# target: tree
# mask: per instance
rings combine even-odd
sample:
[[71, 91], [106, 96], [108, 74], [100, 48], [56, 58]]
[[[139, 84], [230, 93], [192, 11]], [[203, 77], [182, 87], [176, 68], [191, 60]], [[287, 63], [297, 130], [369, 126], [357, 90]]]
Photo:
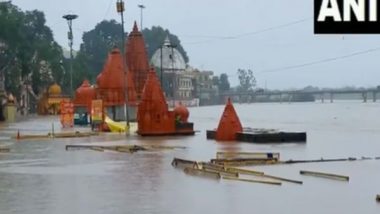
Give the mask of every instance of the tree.
[[46, 26], [46, 22], [44, 13], [36, 10], [23, 12], [16, 6], [11, 4], [11, 2], [0, 2], [0, 26], [2, 26], [0, 33], [0, 39], [5, 47], [0, 57], [0, 69], [5, 70], [5, 84], [6, 90], [11, 92], [17, 96], [20, 92], [19, 87], [24, 82], [29, 82], [32, 86], [35, 93], [38, 93], [54, 81], [62, 84], [64, 72], [61, 65], [62, 55], [62, 49], [54, 40], [52, 32], [50, 28]]
[[156, 50], [158, 50], [163, 43], [166, 37], [167, 37], [168, 35], [170, 40], [173, 45], [176, 45], [176, 49], [181, 53], [184, 58], [185, 62], [188, 63], [189, 61], [189, 57], [188, 57], [186, 52], [181, 44], [181, 42], [177, 36], [173, 34], [172, 35], [168, 29], [163, 29], [162, 27], [158, 26], [154, 26], [150, 29], [146, 28], [142, 31], [147, 48], [149, 58], [150, 60]]
[[219, 90], [222, 92], [229, 91], [230, 89], [230, 84], [228, 79], [228, 75], [224, 73], [223, 72], [220, 76], [219, 81]]
[[237, 73], [238, 75], [239, 82], [240, 84], [238, 88], [239, 91], [244, 92], [252, 91], [253, 89], [256, 85], [256, 80], [253, 74], [253, 71], [249, 69], [248, 70], [244, 69], [238, 69]]
[[94, 81], [98, 73], [100, 73], [103, 67], [109, 51], [116, 45], [120, 50], [122, 44], [121, 25], [114, 20], [107, 21], [105, 20], [96, 25], [94, 29], [84, 33], [82, 37], [83, 42], [80, 46], [80, 50], [76, 56], [74, 64], [75, 72], [79, 74], [73, 81], [73, 86], [77, 86], [84, 80], [77, 77], [82, 77], [90, 79], [92, 81]]
[[[83, 41], [77, 54], [74, 61], [74, 66], [75, 77], [73, 74], [73, 84], [75, 87], [80, 85], [85, 77], [94, 83], [96, 77], [101, 71], [107, 58], [108, 53], [115, 46], [121, 48], [122, 41], [121, 36], [121, 25], [114, 20], [109, 21], [105, 20], [96, 25], [94, 29], [84, 33], [82, 37]], [[177, 49], [182, 53], [187, 63], [189, 61], [186, 53], [181, 45], [177, 36], [173, 35], [167, 30], [165, 30], [161, 27], [152, 27], [152, 29], [144, 29], [142, 33], [143, 34], [149, 58], [153, 55], [153, 52], [159, 48], [168, 34], [173, 44], [177, 44]]]

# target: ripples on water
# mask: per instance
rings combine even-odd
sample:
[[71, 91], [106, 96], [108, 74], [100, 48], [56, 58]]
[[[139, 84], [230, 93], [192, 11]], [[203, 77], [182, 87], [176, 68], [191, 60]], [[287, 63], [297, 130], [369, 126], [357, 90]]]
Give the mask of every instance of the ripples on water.
[[[188, 176], [170, 165], [172, 158], [177, 157], [206, 161], [215, 156], [216, 151], [226, 150], [243, 151], [267, 151], [280, 152], [282, 159], [342, 158], [368, 156], [380, 156], [380, 103], [360, 103], [355, 101], [338, 103], [245, 104], [235, 105], [244, 127], [271, 128], [293, 131], [308, 131], [308, 141], [306, 145], [293, 144], [279, 145], [259, 145], [243, 143], [235, 144], [219, 144], [213, 141], [206, 141], [205, 130], [216, 128], [224, 106], [190, 108], [190, 120], [195, 123], [195, 128], [201, 131], [193, 137], [147, 138], [132, 136], [126, 139], [123, 135], [104, 135], [73, 140], [69, 139], [39, 140], [16, 142], [9, 137], [19, 130], [26, 133], [46, 133], [51, 130], [52, 122], [57, 130], [59, 126], [58, 119], [53, 117], [37, 118], [21, 123], [17, 123], [1, 130], [0, 144], [10, 146], [12, 150], [10, 154], [0, 154], [0, 213], [60, 214], [75, 213], [91, 214], [100, 213], [317, 213], [380, 213], [380, 205], [375, 202], [375, 195], [380, 193], [380, 161], [365, 161], [330, 163], [322, 163], [256, 167], [270, 174], [296, 179], [305, 181], [303, 186], [285, 183], [281, 187], [230, 181], [216, 181]], [[111, 144], [155, 144], [188, 146], [186, 150], [143, 152], [132, 154], [109, 152], [81, 151], [64, 151], [65, 144], [88, 143], [100, 143]], [[314, 170], [333, 172], [350, 176], [350, 183], [333, 181], [299, 175], [299, 170]]]

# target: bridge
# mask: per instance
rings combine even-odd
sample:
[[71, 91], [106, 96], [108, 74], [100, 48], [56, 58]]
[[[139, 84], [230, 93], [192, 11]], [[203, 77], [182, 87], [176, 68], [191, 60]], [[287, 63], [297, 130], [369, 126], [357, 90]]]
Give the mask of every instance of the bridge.
[[243, 97], [248, 97], [249, 100], [254, 100], [258, 97], [268, 97], [275, 96], [279, 97], [279, 101], [282, 102], [284, 97], [288, 97], [288, 101], [291, 102], [293, 97], [303, 95], [312, 95], [316, 100], [320, 99], [322, 103], [325, 102], [325, 99], [329, 99], [331, 103], [334, 102], [334, 95], [351, 94], [349, 95], [356, 94], [361, 95], [362, 101], [367, 103], [368, 99], [372, 99], [373, 103], [377, 101], [377, 94], [380, 94], [380, 87], [372, 89], [363, 89], [341, 90], [337, 89], [327, 90], [305, 91], [301, 90], [296, 90], [274, 91], [263, 91], [239, 92], [228, 92], [220, 94], [220, 96], [225, 97], [232, 97], [230, 98], [238, 97], [239, 99]]

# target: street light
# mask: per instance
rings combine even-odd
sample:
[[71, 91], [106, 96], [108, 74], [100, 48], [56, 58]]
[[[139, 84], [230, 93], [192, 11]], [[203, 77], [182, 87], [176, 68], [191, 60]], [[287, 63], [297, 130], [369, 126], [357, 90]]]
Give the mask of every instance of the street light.
[[143, 5], [141, 4], [138, 5], [138, 6], [140, 9], [140, 29], [142, 32], [143, 28], [143, 9], [147, 8]]
[[64, 15], [63, 18], [66, 19], [69, 27], [68, 37], [70, 50], [70, 93], [73, 97], [73, 81], [72, 77], [73, 73], [73, 47], [72, 49], [73, 43], [73, 38], [72, 25], [72, 21], [77, 18], [78, 18], [78, 15], [72, 14], [66, 14], [68, 15]]
[[124, 58], [125, 56], [125, 46], [124, 48], [125, 43], [125, 39], [124, 22], [124, 13], [125, 9], [123, 0], [117, 0], [116, 6], [117, 8], [117, 12], [120, 13], [121, 19], [121, 23], [122, 43], [121, 47], [122, 53], [123, 65], [122, 63], [124, 74], [124, 86], [125, 104], [126, 124], [126, 135], [128, 135], [129, 131], [129, 118], [128, 99], [127, 78], [126, 59]]

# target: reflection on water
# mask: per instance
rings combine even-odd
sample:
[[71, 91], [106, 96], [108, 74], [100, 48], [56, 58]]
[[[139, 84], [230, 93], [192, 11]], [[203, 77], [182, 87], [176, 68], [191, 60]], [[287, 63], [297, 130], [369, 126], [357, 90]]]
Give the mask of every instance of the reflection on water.
[[[342, 158], [368, 156], [380, 156], [380, 104], [351, 102], [327, 104], [314, 103], [270, 104], [244, 104], [235, 106], [244, 126], [258, 128], [273, 128], [294, 131], [308, 131], [308, 141], [306, 145], [293, 144], [279, 145], [258, 145], [245, 143], [233, 144], [221, 144], [207, 140], [205, 130], [215, 128], [224, 106], [194, 108], [190, 109], [190, 119], [201, 132], [192, 137], [142, 138], [133, 135], [126, 139], [123, 135], [102, 135], [89, 138], [71, 139], [51, 139], [16, 142], [9, 137], [19, 130], [26, 133], [45, 133], [50, 131], [53, 122], [56, 129], [60, 126], [56, 117], [35, 118], [22, 123], [16, 123], [1, 130], [0, 144], [11, 147], [11, 154], [0, 154], [0, 206], [1, 214], [16, 213], [46, 214], [57, 213], [82, 213], [86, 214], [105, 213], [281, 213], [379, 213], [380, 205], [375, 202], [375, 195], [380, 193], [380, 161], [365, 161], [330, 163], [320, 163], [274, 166], [263, 166], [254, 168], [271, 174], [305, 181], [303, 186], [285, 183], [281, 186], [273, 186], [232, 181], [215, 181], [187, 175], [169, 165], [174, 157], [186, 158], [205, 161], [215, 157], [216, 151], [265, 151], [280, 152], [282, 159]], [[83, 151], [65, 151], [65, 145], [79, 143], [132, 144], [153, 144], [187, 146], [185, 150], [142, 152], [132, 154], [109, 152]], [[298, 175], [300, 170], [317, 170], [349, 175], [350, 183], [333, 181]]]

